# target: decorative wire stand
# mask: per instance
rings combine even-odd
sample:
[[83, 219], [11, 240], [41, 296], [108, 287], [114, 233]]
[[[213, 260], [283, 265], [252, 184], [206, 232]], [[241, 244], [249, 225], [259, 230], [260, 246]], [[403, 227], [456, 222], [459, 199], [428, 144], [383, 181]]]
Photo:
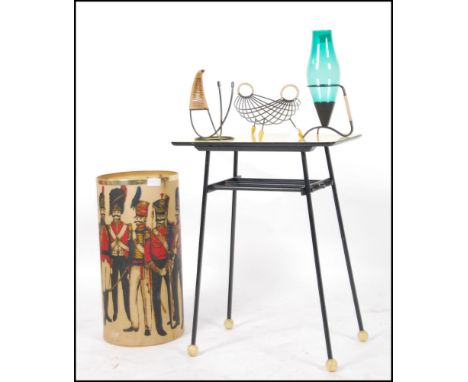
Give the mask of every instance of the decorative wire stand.
[[332, 127], [328, 126], [318, 126], [308, 129], [303, 135], [303, 137], [307, 137], [305, 136], [310, 132], [314, 130], [317, 130], [317, 137], [319, 134], [319, 130], [322, 129], [326, 129], [334, 131], [337, 134], [343, 137], [347, 137], [351, 135], [353, 132], [354, 126], [353, 128], [353, 123], [352, 119], [351, 112], [347, 96], [344, 86], [337, 84], [332, 84], [328, 85], [322, 84], [324, 85], [308, 85], [308, 87], [340, 87], [342, 91], [347, 113], [350, 126], [350, 131], [347, 133], [342, 133], [336, 129]]
[[[289, 121], [299, 133], [302, 137], [301, 131], [296, 126], [292, 120], [292, 116], [296, 113], [301, 103], [298, 97], [299, 92], [297, 86], [290, 84], [284, 86], [281, 91], [281, 99], [275, 100], [260, 95], [254, 94], [253, 86], [247, 83], [243, 83], [238, 86], [238, 95], [234, 101], [234, 105], [238, 113], [246, 120], [254, 124], [252, 127], [252, 135], [255, 133], [256, 125], [261, 125], [260, 140], [263, 136], [263, 129], [265, 125], [274, 125]], [[294, 87], [297, 93], [294, 99], [289, 100], [283, 97], [283, 91], [288, 87]], [[242, 95], [239, 89], [243, 86], [247, 86], [251, 88], [251, 93], [248, 95]]]
[[[202, 76], [204, 69], [197, 71], [192, 87], [189, 110], [190, 120], [192, 128], [198, 137], [196, 140], [231, 140], [235, 138], [222, 135], [222, 129], [225, 121], [229, 114], [231, 108], [233, 97], [234, 82], [231, 82], [231, 90], [228, 108], [223, 118], [223, 107], [220, 81], [217, 82], [219, 96], [220, 112], [220, 119], [219, 126], [216, 128], [214, 123], [205, 98]], [[194, 126], [192, 115], [192, 111], [207, 111], [212, 127], [214, 132], [210, 135], [206, 136], [201, 135]]]

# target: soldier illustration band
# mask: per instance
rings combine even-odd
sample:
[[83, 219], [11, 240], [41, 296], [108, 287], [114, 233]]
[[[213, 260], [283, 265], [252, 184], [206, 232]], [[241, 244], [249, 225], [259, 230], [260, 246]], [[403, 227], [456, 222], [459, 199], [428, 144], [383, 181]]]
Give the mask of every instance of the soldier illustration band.
[[[104, 323], [116, 321], [119, 315], [118, 284], [120, 283], [123, 294], [125, 316], [130, 323], [129, 327], [122, 330], [126, 332], [138, 332], [140, 327], [139, 308], [139, 297], [141, 297], [143, 308], [144, 336], [151, 336], [151, 318], [154, 311], [155, 327], [159, 336], [168, 335], [163, 327], [162, 310], [168, 317], [167, 325], [172, 329], [180, 325], [183, 329], [183, 309], [179, 301], [179, 282], [182, 289], [179, 190], [177, 186], [175, 196], [175, 222], [169, 221], [168, 216], [170, 196], [161, 192], [160, 198], [152, 203], [151, 228], [147, 226], [147, 222], [150, 203], [141, 199], [141, 187], [138, 185], [130, 207], [135, 210], [134, 223], [126, 223], [121, 220], [127, 195], [127, 187], [123, 185], [118, 188], [113, 188], [109, 194], [109, 212], [112, 219], [111, 224], [106, 224], [106, 210], [103, 186], [99, 198], [100, 220], [99, 224]], [[113, 317], [109, 317], [109, 293], [112, 297]], [[164, 281], [167, 299], [161, 299], [161, 289]]]

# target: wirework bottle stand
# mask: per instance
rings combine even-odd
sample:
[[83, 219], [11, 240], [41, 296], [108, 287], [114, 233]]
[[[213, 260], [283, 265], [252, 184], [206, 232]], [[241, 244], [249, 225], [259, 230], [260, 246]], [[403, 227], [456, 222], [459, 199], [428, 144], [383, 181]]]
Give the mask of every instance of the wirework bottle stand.
[[[229, 281], [227, 315], [225, 322], [226, 329], [233, 329], [232, 314], [233, 271], [234, 259], [236, 211], [237, 191], [265, 191], [298, 192], [306, 196], [314, 256], [315, 265], [327, 354], [326, 369], [334, 372], [337, 368], [337, 362], [333, 358], [321, 272], [316, 233], [312, 202], [311, 193], [320, 189], [331, 186], [335, 205], [352, 294], [359, 328], [358, 339], [362, 342], [366, 342], [368, 336], [363, 326], [344, 229], [330, 154], [329, 147], [341, 143], [347, 142], [360, 136], [358, 135], [329, 141], [301, 142], [268, 142], [226, 141], [183, 141], [171, 142], [176, 146], [193, 146], [200, 151], [205, 151], [205, 161], [198, 257], [194, 311], [191, 344], [188, 348], [189, 355], [195, 356], [199, 353], [196, 343], [202, 264], [203, 248], [205, 229], [205, 218], [208, 193], [219, 190], [232, 190], [232, 202]], [[238, 174], [238, 157], [240, 151], [275, 152], [300, 152], [303, 171], [303, 179], [277, 179], [243, 178]], [[208, 184], [211, 151], [232, 151], [234, 155], [233, 177], [213, 184]], [[323, 146], [326, 157], [329, 177], [321, 180], [310, 180], [307, 166], [306, 153]]]

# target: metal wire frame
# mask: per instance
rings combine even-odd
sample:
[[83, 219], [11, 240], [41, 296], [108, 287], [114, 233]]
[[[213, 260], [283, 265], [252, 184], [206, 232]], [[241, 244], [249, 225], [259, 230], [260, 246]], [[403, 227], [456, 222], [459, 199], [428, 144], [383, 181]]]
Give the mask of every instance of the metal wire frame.
[[353, 124], [350, 108], [345, 88], [342, 85], [338, 84], [331, 84], [329, 85], [323, 84], [321, 85], [306, 85], [309, 87], [340, 87], [342, 91], [346, 107], [348, 117], [350, 126], [350, 130], [348, 133], [344, 134], [332, 127], [328, 126], [318, 126], [311, 128], [304, 133], [303, 136], [304, 137], [310, 132], [316, 129], [318, 134], [319, 129], [323, 128], [324, 129], [328, 129], [333, 131], [339, 135], [343, 137], [347, 137], [351, 135], [353, 132], [354, 127]]
[[211, 114], [208, 108], [203, 110], [205, 110], [209, 113], [208, 114], [214, 132], [208, 136], [204, 136], [199, 133], [195, 127], [193, 122], [192, 113], [193, 110], [189, 109], [190, 120], [192, 128], [199, 138], [197, 138], [203, 140], [208, 139], [213, 139], [217, 136], [218, 139], [233, 139], [230, 137], [224, 137], [222, 134], [222, 128], [227, 117], [228, 117], [231, 107], [233, 98], [234, 86], [234, 82], [231, 82], [231, 92], [230, 96], [229, 105], [225, 115], [222, 114], [223, 109], [222, 104], [222, 100], [221, 85], [219, 80], [217, 83], [219, 96], [220, 110], [220, 124], [218, 128], [215, 127]]
[[298, 109], [301, 103], [297, 97], [292, 100], [288, 100], [283, 97], [277, 100], [274, 100], [260, 95], [256, 95], [253, 91], [249, 96], [245, 96], [239, 93], [234, 102], [235, 108], [242, 117], [256, 126], [258, 124], [262, 126], [269, 125], [279, 124], [289, 120], [296, 129], [298, 129], [291, 119]]
[[[190, 355], [196, 355], [197, 351], [196, 343], [198, 324], [203, 253], [207, 199], [208, 193], [219, 190], [233, 190], [231, 225], [228, 302], [227, 318], [231, 320], [232, 314], [233, 274], [235, 235], [237, 192], [242, 190], [263, 191], [297, 191], [306, 197], [313, 251], [318, 291], [328, 360], [332, 361], [333, 357], [322, 276], [317, 240], [316, 223], [312, 206], [311, 193], [325, 187], [332, 186], [335, 205], [351, 288], [360, 332], [364, 331], [357, 296], [346, 240], [331, 161], [329, 149], [330, 144], [310, 143], [314, 147], [324, 145], [329, 173], [329, 178], [320, 180], [310, 180], [306, 156], [306, 152], [310, 149], [300, 149], [304, 179], [274, 179], [242, 178], [238, 173], [238, 151], [246, 151], [242, 142], [233, 142], [227, 151], [234, 151], [234, 164], [233, 177], [217, 183], [208, 184], [210, 164], [210, 157], [213, 146], [209, 142], [195, 143], [195, 147], [200, 150], [206, 151], [205, 158], [205, 167], [202, 198], [196, 281], [191, 343], [188, 350]], [[293, 151], [291, 147], [297, 147], [297, 143], [282, 143], [282, 147], [272, 151]], [[265, 146], [261, 145], [256, 147], [255, 151], [270, 151]], [[225, 151], [216, 147], [213, 151]], [[185, 143], [178, 145], [189, 145]]]

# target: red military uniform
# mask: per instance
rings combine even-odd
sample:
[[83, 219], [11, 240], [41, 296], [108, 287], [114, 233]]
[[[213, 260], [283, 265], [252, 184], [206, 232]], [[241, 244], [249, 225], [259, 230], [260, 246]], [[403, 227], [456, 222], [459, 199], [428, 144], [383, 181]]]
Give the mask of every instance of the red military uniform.
[[112, 273], [111, 272], [112, 290], [112, 297], [114, 309], [114, 322], [117, 318], [118, 306], [118, 291], [117, 286], [119, 279], [122, 287], [126, 315], [128, 320], [130, 320], [129, 284], [128, 266], [129, 252], [129, 244], [132, 230], [131, 225], [126, 223], [113, 221], [109, 226], [109, 233], [111, 245]]
[[[145, 253], [145, 260], [149, 265], [152, 272], [152, 289], [153, 305], [156, 323], [156, 328], [159, 335], [164, 336], [167, 334], [163, 327], [163, 321], [161, 309], [164, 299], [169, 307], [169, 323], [172, 319], [171, 286], [169, 276], [166, 267], [172, 244], [172, 225], [167, 221], [167, 217], [169, 201], [169, 196], [161, 193], [161, 199], [157, 200], [153, 203], [155, 214], [156, 227], [151, 230], [150, 235], [150, 249], [149, 253]], [[163, 298], [161, 294], [161, 289], [163, 278], [166, 285], [167, 298]]]
[[110, 247], [110, 243], [109, 232], [105, 220], [105, 205], [104, 186], [102, 186], [99, 196], [99, 206], [101, 218], [99, 224], [99, 240], [100, 248], [101, 270], [101, 283], [103, 295], [103, 302], [104, 324], [112, 321], [108, 314], [108, 293], [111, 289], [111, 270]]
[[[164, 336], [167, 334], [163, 327], [163, 321], [161, 309], [162, 300], [165, 300], [166, 306], [169, 306], [169, 320], [172, 315], [172, 309], [169, 301], [170, 297], [170, 285], [168, 275], [165, 268], [168, 255], [166, 239], [167, 227], [161, 226], [162, 227], [153, 228], [150, 233], [150, 238], [148, 242], [150, 245], [150, 249], [147, 253], [145, 250], [145, 261], [150, 264], [150, 268], [152, 272], [152, 295], [155, 318], [156, 328], [159, 335]], [[167, 287], [167, 298], [162, 298], [161, 293], [162, 279], [164, 279]]]
[[114, 222], [114, 221], [110, 224], [109, 229], [110, 235], [112, 256], [125, 256], [127, 259], [129, 255], [129, 246], [130, 230], [129, 225], [122, 222]]
[[167, 229], [166, 225], [161, 227], [157, 227], [152, 230], [150, 236], [150, 251], [146, 252], [145, 250], [145, 258], [146, 262], [154, 261], [158, 260], [162, 260], [162, 261], [167, 259], [167, 248], [166, 250], [167, 244]]
[[117, 320], [119, 307], [118, 296], [118, 284], [121, 284], [123, 295], [125, 312], [128, 320], [130, 320], [129, 288], [128, 263], [130, 248], [129, 249], [132, 228], [130, 224], [126, 224], [119, 219], [124, 212], [125, 202], [127, 191], [126, 186], [123, 185], [119, 188], [113, 188], [109, 194], [109, 210], [113, 220], [108, 227], [109, 232], [112, 269], [111, 275], [112, 287], [112, 297], [114, 310], [113, 317], [113, 321]]
[[100, 252], [101, 262], [106, 262], [110, 265], [109, 241], [109, 234], [107, 228], [103, 223], [100, 228]]
[[104, 297], [105, 305], [104, 311], [107, 318], [107, 302], [108, 300], [106, 291], [107, 292], [111, 290], [111, 262], [109, 250], [110, 248], [109, 232], [104, 222], [100, 223], [100, 250], [101, 268], [101, 272], [102, 290], [105, 295]]

